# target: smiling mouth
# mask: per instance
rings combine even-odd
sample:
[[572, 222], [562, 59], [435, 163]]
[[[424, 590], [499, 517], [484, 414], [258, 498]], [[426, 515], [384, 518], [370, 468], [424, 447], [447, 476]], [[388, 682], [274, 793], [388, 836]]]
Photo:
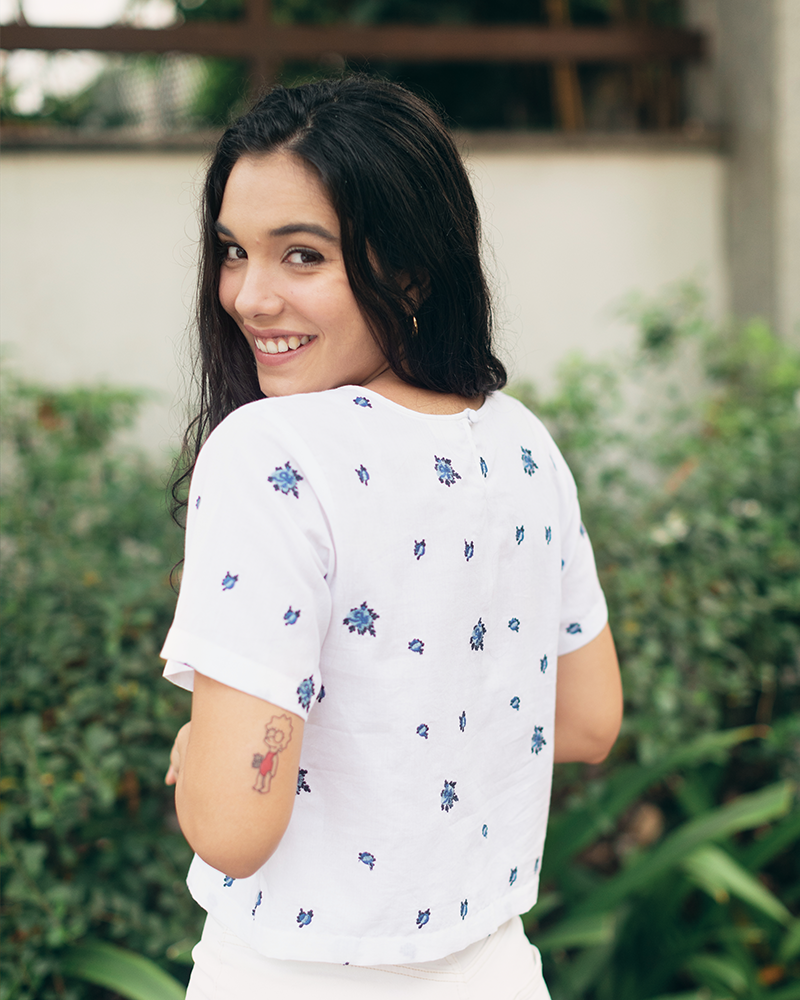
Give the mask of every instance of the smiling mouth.
[[281, 337], [267, 339], [256, 337], [254, 339], [257, 349], [264, 353], [272, 355], [291, 352], [310, 342], [312, 338], [306, 335], [298, 337], [293, 335], [285, 338]]

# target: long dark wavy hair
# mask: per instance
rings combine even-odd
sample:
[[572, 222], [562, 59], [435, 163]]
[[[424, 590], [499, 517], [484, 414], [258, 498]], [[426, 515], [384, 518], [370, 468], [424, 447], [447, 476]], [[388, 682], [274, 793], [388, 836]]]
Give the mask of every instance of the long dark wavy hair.
[[504, 387], [507, 373], [492, 349], [492, 310], [480, 253], [480, 219], [471, 186], [456, 146], [441, 119], [429, 105], [399, 85], [366, 76], [353, 76], [270, 90], [222, 135], [209, 167], [204, 188], [197, 307], [199, 400], [197, 412], [187, 430], [172, 487], [176, 520], [185, 504], [184, 488], [204, 439], [226, 416], [241, 405], [262, 398], [253, 354], [240, 330], [219, 302], [220, 259], [215, 228], [228, 178], [238, 158], [288, 150], [317, 172], [340, 221], [343, 257], [351, 288], [371, 331], [395, 374], [410, 385], [471, 398]]

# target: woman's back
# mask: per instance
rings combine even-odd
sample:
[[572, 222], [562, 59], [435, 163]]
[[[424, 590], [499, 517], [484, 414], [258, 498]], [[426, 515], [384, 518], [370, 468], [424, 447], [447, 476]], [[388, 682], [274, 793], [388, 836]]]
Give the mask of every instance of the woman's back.
[[[463, 948], [535, 903], [550, 793], [556, 657], [586, 643], [604, 627], [605, 609], [570, 475], [546, 430], [524, 407], [502, 394], [489, 395], [481, 408], [451, 415], [422, 415], [367, 389], [345, 385], [330, 391], [258, 401], [235, 412], [213, 433], [198, 462], [191, 494], [185, 572], [176, 620], [164, 652], [212, 677], [306, 718], [294, 813], [285, 838], [264, 868], [248, 879], [232, 880], [196, 859], [189, 883], [199, 902], [243, 940], [272, 956], [356, 964], [425, 961]], [[170, 662], [168, 669], [178, 681], [182, 666]]]

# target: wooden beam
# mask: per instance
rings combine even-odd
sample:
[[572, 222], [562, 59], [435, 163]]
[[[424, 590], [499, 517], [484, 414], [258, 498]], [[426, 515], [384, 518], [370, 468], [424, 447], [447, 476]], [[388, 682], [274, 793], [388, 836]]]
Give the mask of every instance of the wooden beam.
[[705, 55], [704, 35], [697, 31], [624, 25], [602, 28], [511, 26], [414, 26], [404, 25], [373, 27], [336, 25], [325, 27], [269, 25], [264, 17], [253, 23], [249, 19], [227, 23], [195, 21], [165, 29], [49, 27], [10, 23], [3, 28], [0, 45], [3, 49], [86, 50], [126, 53], [153, 52], [182, 52], [210, 56], [247, 58], [265, 66], [288, 59], [313, 61], [333, 53], [345, 58], [383, 59], [410, 62], [550, 62], [563, 59], [585, 62], [639, 62], [657, 59], [699, 59]]

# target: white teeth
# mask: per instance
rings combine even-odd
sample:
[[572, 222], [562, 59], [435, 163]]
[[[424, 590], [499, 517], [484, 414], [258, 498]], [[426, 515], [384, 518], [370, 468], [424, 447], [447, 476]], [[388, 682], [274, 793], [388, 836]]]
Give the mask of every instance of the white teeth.
[[279, 353], [286, 353], [290, 350], [285, 340], [279, 339], [277, 342], [277, 348]]
[[273, 340], [269, 340], [264, 342], [266, 353], [273, 354], [277, 354], [279, 351], [277, 344]]
[[305, 335], [300, 339], [300, 344], [303, 345], [307, 344], [310, 340], [311, 339], [309, 336]]
[[307, 344], [312, 339], [306, 335], [300, 337], [293, 335], [286, 340], [280, 338], [276, 340], [270, 339], [255, 338], [256, 347], [263, 352], [271, 354], [286, 353], [291, 350], [295, 350], [300, 346]]

